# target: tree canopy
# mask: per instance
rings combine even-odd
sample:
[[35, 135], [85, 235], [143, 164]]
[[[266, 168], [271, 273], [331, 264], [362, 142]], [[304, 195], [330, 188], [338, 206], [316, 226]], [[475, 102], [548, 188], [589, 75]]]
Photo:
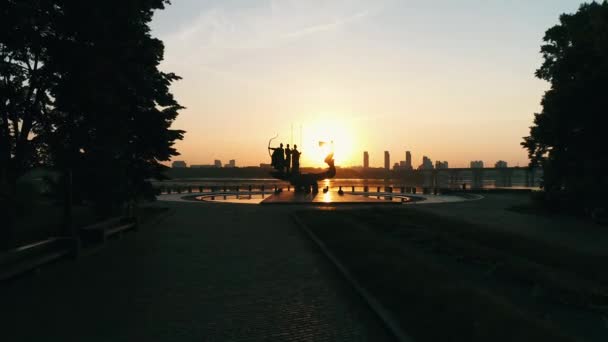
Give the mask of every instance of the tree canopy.
[[0, 180], [7, 185], [14, 179], [33, 166], [39, 161], [37, 150], [42, 144], [37, 135], [41, 130], [46, 117], [50, 99], [48, 95], [49, 79], [50, 74], [46, 65], [48, 57], [48, 44], [53, 35], [51, 19], [55, 11], [51, 1], [23, 1], [9, 0], [0, 5], [0, 167]]
[[[168, 89], [172, 81], [180, 79], [176, 75], [159, 71], [158, 67], [163, 57], [164, 47], [161, 41], [152, 37], [148, 25], [154, 10], [163, 8], [165, 1], [157, 0], [121, 1], [98, 1], [94, 11], [90, 11], [90, 3], [67, 1], [62, 16], [62, 25], [58, 29], [58, 38], [48, 62], [58, 77], [52, 89], [57, 115], [55, 119], [56, 129], [49, 134], [47, 139], [51, 144], [54, 165], [81, 170], [74, 179], [83, 196], [100, 204], [117, 202], [112, 198], [126, 199], [136, 195], [141, 195], [147, 184], [146, 179], [161, 176], [162, 165], [158, 161], [165, 161], [178, 153], [172, 146], [175, 140], [182, 138], [182, 131], [169, 129], [181, 108]], [[92, 180], [99, 186], [94, 188], [84, 185]]]
[[575, 14], [561, 14], [558, 25], [552, 27], [546, 31], [541, 51], [544, 61], [536, 73], [536, 77], [550, 82], [550, 89], [545, 92], [542, 101], [542, 112], [535, 114], [534, 123], [530, 130], [530, 136], [524, 138], [522, 145], [527, 149], [532, 165], [541, 165], [544, 170], [544, 189], [550, 197], [566, 195], [569, 201], [575, 196], [579, 196], [576, 202], [570, 202], [574, 206], [579, 202], [587, 208], [606, 207], [605, 193], [608, 188], [608, 153], [605, 140], [606, 130], [603, 124], [607, 114], [608, 98], [608, 2], [583, 4]]
[[172, 144], [182, 138], [184, 132], [170, 128], [181, 107], [170, 92], [170, 84], [180, 78], [176, 75], [158, 70], [164, 54], [163, 42], [151, 36], [149, 24], [155, 10], [162, 10], [169, 0], [109, 0], [99, 1], [43, 0], [6, 0], [0, 6], [0, 161], [0, 187], [10, 190], [19, 176], [35, 165], [45, 165], [72, 174], [77, 198], [102, 206], [119, 206], [126, 201], [143, 195], [151, 190], [148, 179], [162, 177], [163, 162], [178, 154]]

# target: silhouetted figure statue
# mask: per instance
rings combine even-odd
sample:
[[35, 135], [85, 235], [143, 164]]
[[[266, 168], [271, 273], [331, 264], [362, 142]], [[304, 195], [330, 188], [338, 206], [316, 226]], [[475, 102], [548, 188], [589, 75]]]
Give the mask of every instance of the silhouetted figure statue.
[[292, 151], [289, 146], [291, 145], [287, 144], [285, 150], [285, 164], [286, 172], [289, 173], [290, 173], [291, 165]]
[[271, 165], [277, 170], [281, 172], [283, 172], [285, 163], [285, 159], [283, 145], [284, 144], [280, 143], [280, 146], [276, 148], [271, 148], [269, 149], [273, 150], [272, 156], [272, 160]]
[[300, 153], [297, 149], [297, 145], [294, 145], [294, 147], [292, 151], [291, 149], [292, 168], [292, 173], [299, 173], [299, 166], [301, 151]]
[[333, 153], [328, 154], [325, 159], [325, 163], [329, 166], [327, 170], [319, 173], [307, 173], [303, 174], [299, 172], [299, 158], [301, 154], [297, 149], [297, 145], [294, 145], [294, 149], [291, 150], [292, 154], [292, 173], [287, 173], [278, 170], [270, 172], [273, 177], [284, 181], [288, 181], [294, 188], [294, 192], [318, 193], [318, 181], [335, 177], [336, 173], [336, 169], [334, 164]]

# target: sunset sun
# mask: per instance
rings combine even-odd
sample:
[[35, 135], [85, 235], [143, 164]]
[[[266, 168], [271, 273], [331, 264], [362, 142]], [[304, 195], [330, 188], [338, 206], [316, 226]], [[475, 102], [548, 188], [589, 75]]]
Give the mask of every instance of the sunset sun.
[[353, 161], [356, 141], [355, 133], [349, 125], [344, 122], [340, 122], [336, 120], [322, 120], [314, 122], [307, 126], [304, 135], [302, 150], [305, 163], [310, 166], [325, 166], [324, 160], [327, 155], [332, 152], [337, 165], [349, 164]]

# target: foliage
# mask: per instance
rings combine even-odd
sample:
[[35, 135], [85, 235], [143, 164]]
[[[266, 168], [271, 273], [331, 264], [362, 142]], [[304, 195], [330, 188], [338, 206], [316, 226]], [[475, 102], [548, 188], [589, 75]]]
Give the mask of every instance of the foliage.
[[51, 20], [54, 9], [51, 1], [42, 0], [30, 1], [9, 0], [0, 5], [0, 126], [0, 167], [3, 180], [8, 178], [13, 182], [39, 161], [37, 151], [41, 143], [36, 135], [41, 129], [46, 118], [50, 100], [48, 95], [49, 75], [46, 63], [48, 55], [47, 44], [52, 35]]
[[560, 18], [560, 23], [546, 31], [544, 39], [545, 44], [540, 48], [545, 61], [536, 72], [536, 77], [550, 82], [551, 86], [542, 99], [542, 112], [535, 114], [534, 124], [531, 128], [529, 136], [524, 138], [522, 144], [528, 151], [532, 165], [541, 165], [544, 170], [544, 188], [546, 198], [557, 203], [581, 203], [586, 210], [606, 205], [606, 197], [602, 195], [608, 188], [608, 154], [604, 140], [605, 129], [602, 124], [608, 103], [606, 98], [608, 79], [608, 1], [600, 3], [583, 4], [575, 14], [563, 14]]
[[73, 185], [74, 198], [81, 202], [89, 202], [104, 210], [118, 210], [128, 201], [150, 194], [150, 188], [147, 179], [161, 178], [164, 167], [161, 163], [178, 154], [173, 145], [176, 140], [182, 139], [183, 131], [170, 129], [181, 108], [169, 90], [170, 84], [180, 78], [174, 74], [162, 72], [158, 69], [164, 53], [163, 43], [151, 35], [149, 24], [155, 10], [162, 10], [169, 0], [91, 1], [48, 0], [7, 0], [0, 4], [0, 190], [7, 202], [16, 196], [16, 180], [31, 168], [40, 165], [51, 166], [66, 176], [58, 184]]
[[[180, 78], [172, 73], [163, 73], [157, 69], [165, 51], [162, 42], [152, 37], [148, 25], [154, 10], [163, 8], [165, 1], [157, 0], [140, 0], [136, 1], [97, 1], [94, 11], [90, 11], [91, 3], [66, 1], [50, 63], [58, 76], [52, 90], [56, 105], [55, 130], [48, 134], [54, 165], [72, 169], [74, 173], [74, 183], [80, 191], [80, 196], [101, 206], [108, 204], [119, 204], [140, 194], [146, 187], [146, 179], [162, 176], [163, 167], [159, 162], [178, 154], [172, 146], [174, 141], [182, 138], [183, 131], [169, 129], [181, 108], [169, 91], [170, 83]], [[122, 9], [117, 14], [116, 8]]]
[[0, 3], [0, 214], [3, 218], [5, 225], [0, 231], [0, 244], [6, 244], [12, 237], [10, 229], [14, 222], [16, 211], [17, 179], [29, 169], [40, 162], [39, 154], [42, 144], [37, 134], [42, 129], [47, 116], [47, 110], [50, 100], [48, 93], [48, 72], [46, 67], [47, 51], [46, 46], [52, 34], [51, 19], [55, 10], [51, 0], [5, 0]]

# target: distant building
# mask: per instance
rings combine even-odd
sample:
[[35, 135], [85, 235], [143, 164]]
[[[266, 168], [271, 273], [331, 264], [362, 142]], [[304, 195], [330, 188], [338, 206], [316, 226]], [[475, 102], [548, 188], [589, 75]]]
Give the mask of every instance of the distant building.
[[449, 165], [447, 161], [436, 161], [435, 168], [438, 169], [448, 169], [449, 167]]
[[484, 164], [483, 161], [479, 160], [480, 161], [471, 161], [470, 164], [470, 168], [484, 168]]
[[422, 164], [418, 167], [418, 169], [423, 170], [434, 169], [433, 163], [431, 159], [426, 156], [423, 156]]
[[212, 164], [201, 164], [199, 165], [191, 165], [190, 168], [213, 168], [216, 166]]
[[386, 170], [390, 170], [390, 156], [389, 151], [384, 151], [384, 167]]
[[412, 167], [411, 155], [410, 151], [406, 151], [405, 155], [405, 159], [404, 161], [400, 161], [397, 163], [395, 163], [393, 168], [397, 170], [410, 170], [414, 169]]
[[406, 162], [404, 161], [399, 161], [398, 163], [394, 163], [393, 169], [394, 168], [396, 170], [401, 170], [399, 171], [408, 170], [408, 168], [406, 166]]
[[495, 168], [507, 168], [508, 166], [507, 162], [502, 160], [500, 160], [495, 163]]
[[187, 166], [186, 162], [184, 161], [173, 161], [172, 164], [172, 168], [186, 168]]
[[221, 168], [222, 166], [221, 160], [215, 160], [214, 162], [214, 166], [217, 168]]
[[261, 168], [265, 168], [269, 169], [273, 167], [272, 166], [271, 164], [261, 163], [260, 163], [259, 167]]
[[229, 160], [229, 163], [224, 166], [226, 168], [234, 168], [236, 167], [236, 163], [235, 160]]
[[366, 151], [364, 151], [363, 156], [363, 168], [369, 168], [369, 153]]

